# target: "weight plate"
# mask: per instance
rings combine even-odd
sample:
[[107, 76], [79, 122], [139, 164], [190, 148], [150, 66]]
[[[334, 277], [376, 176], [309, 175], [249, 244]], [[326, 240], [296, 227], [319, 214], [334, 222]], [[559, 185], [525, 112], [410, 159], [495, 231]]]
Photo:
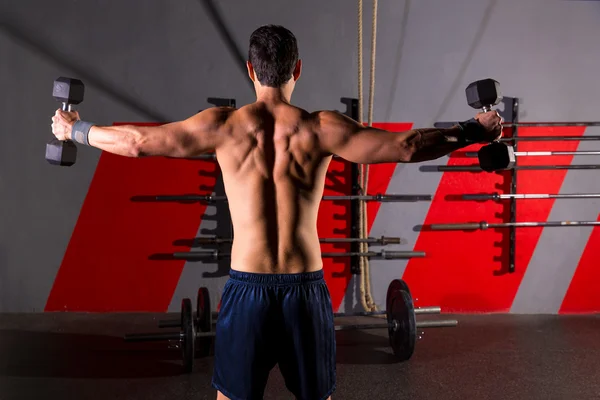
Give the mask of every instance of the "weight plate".
[[405, 281], [400, 279], [394, 279], [390, 284], [388, 288], [386, 299], [386, 310], [390, 310], [391, 308], [389, 302], [392, 293], [399, 290], [403, 290], [407, 292], [410, 296], [410, 291]]
[[[388, 332], [391, 346], [395, 355], [402, 360], [408, 360], [413, 354], [416, 342], [416, 318], [414, 310], [414, 306], [410, 294], [404, 290], [394, 290], [390, 293], [388, 289], [387, 310]], [[389, 289], [393, 289], [391, 285]]]
[[186, 373], [191, 373], [193, 369], [195, 352], [195, 328], [191, 300], [188, 298], [183, 298], [181, 306], [181, 340], [180, 338], [184, 371]]
[[[209, 292], [205, 286], [198, 289], [197, 305], [196, 326], [196, 332], [212, 332], [212, 313]], [[205, 357], [210, 354], [212, 343], [212, 337], [200, 337], [198, 341], [198, 356]]]

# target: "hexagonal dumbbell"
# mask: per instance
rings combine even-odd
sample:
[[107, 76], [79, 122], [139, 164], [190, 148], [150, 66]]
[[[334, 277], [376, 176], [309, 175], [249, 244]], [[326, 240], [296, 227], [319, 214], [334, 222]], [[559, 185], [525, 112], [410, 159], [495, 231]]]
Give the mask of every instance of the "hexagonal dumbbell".
[[[83, 101], [85, 87], [81, 80], [70, 78], [60, 77], [54, 81], [53, 92], [53, 97], [58, 101], [62, 102], [62, 111], [71, 111], [71, 106], [79, 104]], [[46, 151], [45, 158], [50, 164], [64, 166], [71, 166], [76, 162], [77, 148], [72, 140], [60, 141], [54, 137], [46, 146]]]
[[[492, 79], [484, 79], [472, 83], [468, 85], [465, 91], [468, 105], [476, 109], [480, 109], [484, 112], [491, 112], [493, 106], [498, 104], [502, 100], [502, 96], [498, 82]], [[515, 165], [515, 157], [514, 148], [499, 142], [494, 142], [490, 144], [482, 147], [478, 152], [478, 156], [480, 167], [485, 171], [489, 172], [511, 168]]]

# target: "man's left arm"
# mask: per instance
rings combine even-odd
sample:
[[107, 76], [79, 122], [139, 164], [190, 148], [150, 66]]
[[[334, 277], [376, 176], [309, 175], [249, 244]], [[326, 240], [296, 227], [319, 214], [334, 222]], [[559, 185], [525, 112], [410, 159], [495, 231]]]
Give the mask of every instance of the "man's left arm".
[[208, 152], [215, 151], [222, 141], [225, 133], [228, 118], [235, 109], [220, 107], [205, 110], [185, 120], [157, 126], [138, 126], [132, 125], [110, 126], [92, 126], [83, 134], [74, 133], [73, 125], [79, 120], [79, 115], [75, 112], [66, 112], [58, 110], [53, 118], [53, 132], [59, 140], [70, 139], [82, 144], [86, 144], [114, 154], [130, 157], [162, 156], [182, 158], [191, 157]]

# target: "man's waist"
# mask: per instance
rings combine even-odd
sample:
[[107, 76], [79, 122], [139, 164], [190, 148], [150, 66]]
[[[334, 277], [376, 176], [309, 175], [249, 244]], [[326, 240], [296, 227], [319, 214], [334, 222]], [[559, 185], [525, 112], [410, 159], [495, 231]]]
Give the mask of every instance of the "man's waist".
[[230, 279], [237, 281], [262, 285], [285, 285], [304, 284], [324, 282], [324, 274], [322, 268], [318, 270], [308, 272], [292, 273], [266, 273], [250, 272], [233, 269], [230, 270]]

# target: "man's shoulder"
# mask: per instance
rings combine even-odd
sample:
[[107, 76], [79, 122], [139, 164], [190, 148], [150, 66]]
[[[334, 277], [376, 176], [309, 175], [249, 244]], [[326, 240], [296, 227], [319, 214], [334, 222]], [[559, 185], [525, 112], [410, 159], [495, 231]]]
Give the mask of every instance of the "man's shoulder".
[[351, 119], [343, 113], [336, 110], [320, 110], [311, 113], [311, 119], [317, 127], [327, 130], [331, 129], [335, 129], [337, 127], [345, 127], [349, 125], [347, 124], [355, 123], [355, 121]]

